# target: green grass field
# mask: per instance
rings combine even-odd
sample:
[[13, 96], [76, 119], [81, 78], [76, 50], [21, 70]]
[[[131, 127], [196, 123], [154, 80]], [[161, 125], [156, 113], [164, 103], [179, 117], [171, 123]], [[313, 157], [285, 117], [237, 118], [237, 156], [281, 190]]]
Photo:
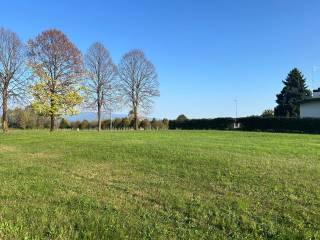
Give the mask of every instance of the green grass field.
[[311, 135], [258, 133], [211, 131], [110, 132], [77, 132], [13, 131], [7, 135], [0, 135], [0, 239], [320, 239], [320, 136]]

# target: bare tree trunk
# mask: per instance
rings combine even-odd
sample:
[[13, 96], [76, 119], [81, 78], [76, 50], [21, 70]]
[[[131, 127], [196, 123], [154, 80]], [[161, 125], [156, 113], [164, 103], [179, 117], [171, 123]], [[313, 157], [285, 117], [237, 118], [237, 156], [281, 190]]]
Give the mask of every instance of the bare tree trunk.
[[134, 129], [137, 130], [138, 130], [138, 115], [137, 108], [135, 105], [133, 110], [134, 114], [134, 123], [135, 121]]
[[55, 128], [54, 124], [55, 126], [55, 116], [52, 114], [50, 117], [50, 132], [53, 132], [54, 130], [54, 126]]
[[101, 129], [101, 105], [98, 101], [98, 113], [97, 111], [98, 117], [98, 131], [102, 130]]
[[[53, 132], [55, 127], [54, 124], [55, 126], [55, 117], [53, 111], [50, 116], [50, 132]], [[51, 109], [53, 108], [54, 104], [54, 100], [52, 99], [50, 100], [51, 104]]]
[[3, 111], [2, 118], [2, 125], [3, 133], [6, 133], [8, 130], [8, 123], [7, 108], [7, 95], [6, 97], [4, 93], [2, 107]]

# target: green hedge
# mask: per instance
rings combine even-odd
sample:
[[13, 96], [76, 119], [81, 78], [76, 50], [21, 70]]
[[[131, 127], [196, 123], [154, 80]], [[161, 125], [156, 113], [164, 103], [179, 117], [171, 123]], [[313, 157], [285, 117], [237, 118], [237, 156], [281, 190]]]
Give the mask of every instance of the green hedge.
[[311, 133], [320, 133], [320, 119], [316, 118], [273, 118], [252, 117], [242, 118], [238, 120], [241, 124], [241, 129], [248, 131], [265, 131], [284, 132], [288, 132]]
[[225, 130], [232, 129], [233, 124], [234, 120], [231, 118], [216, 118], [214, 119], [192, 119], [183, 121], [171, 120], [169, 122], [169, 129], [186, 129], [190, 130], [195, 129], [214, 129]]
[[[247, 117], [243, 118], [239, 118], [238, 121], [240, 124], [240, 130], [249, 131], [258, 131], [281, 132], [287, 132], [310, 133], [320, 133], [320, 119], [314, 118], [305, 118], [301, 119], [297, 118], [274, 118], [252, 117]], [[190, 130], [195, 129], [201, 130], [202, 129], [210, 129], [229, 130], [233, 128], [234, 118], [216, 118], [214, 119], [192, 119], [181, 122], [175, 120], [169, 121], [169, 129], [186, 129]]]

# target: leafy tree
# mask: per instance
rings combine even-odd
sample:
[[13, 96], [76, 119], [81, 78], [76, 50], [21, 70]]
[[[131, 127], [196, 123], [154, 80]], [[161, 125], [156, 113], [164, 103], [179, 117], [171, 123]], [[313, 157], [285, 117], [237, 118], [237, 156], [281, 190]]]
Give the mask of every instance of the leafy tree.
[[89, 124], [89, 128], [92, 129], [98, 129], [99, 123], [98, 125], [98, 121], [90, 121]]
[[130, 127], [130, 122], [128, 118], [123, 118], [121, 124], [123, 129], [124, 128], [126, 129]]
[[122, 119], [118, 118], [117, 118], [115, 119], [114, 119], [113, 123], [113, 127], [116, 128], [121, 128], [122, 123]]
[[87, 120], [83, 120], [80, 125], [79, 128], [83, 130], [84, 129], [89, 129], [89, 122]]
[[30, 129], [30, 119], [27, 112], [23, 110], [21, 110], [18, 115], [18, 119], [17, 119], [19, 124], [19, 128], [24, 129], [28, 128], [29, 127]]
[[151, 122], [151, 125], [152, 129], [158, 130], [163, 128], [163, 121], [161, 120], [156, 120], [154, 117]]
[[145, 119], [140, 122], [140, 126], [138, 127], [145, 129], [143, 130], [147, 130], [151, 129], [151, 124], [149, 120], [147, 119]]
[[105, 130], [106, 129], [110, 128], [110, 120], [105, 120], [101, 122], [101, 129]]
[[157, 120], [156, 123], [155, 129], [158, 130], [163, 129], [164, 128], [163, 121], [161, 120]]
[[82, 102], [80, 80], [83, 74], [81, 53], [68, 39], [61, 31], [53, 29], [53, 30], [44, 31], [34, 39], [28, 41], [28, 64], [32, 72], [35, 82], [31, 87], [31, 92], [33, 99], [32, 107], [40, 114], [50, 117], [51, 121], [50, 131], [54, 131], [55, 118], [63, 114], [75, 114], [76, 110], [75, 107]]
[[283, 81], [284, 86], [281, 92], [277, 95], [277, 99], [276, 101], [277, 105], [274, 111], [275, 116], [284, 117], [298, 117], [300, 113], [299, 104], [302, 100], [311, 95], [311, 91], [307, 89], [306, 82], [305, 78], [300, 71], [296, 67], [290, 71], [285, 81]]
[[8, 110], [8, 124], [10, 128], [19, 128], [24, 129], [29, 128], [27, 129], [42, 128], [47, 128], [49, 125], [49, 120], [47, 117], [41, 116], [35, 113], [33, 109], [29, 106], [28, 106], [23, 109], [24, 108], [16, 108], [12, 110]]
[[11, 128], [15, 128], [26, 129], [28, 124], [28, 118], [27, 114], [25, 110], [21, 108], [16, 108], [12, 110], [8, 110], [8, 119], [9, 127]]
[[169, 120], [165, 118], [162, 120], [163, 124], [163, 128], [168, 129], [169, 127]]
[[69, 129], [70, 128], [70, 124], [69, 121], [64, 118], [62, 118], [60, 122], [59, 128], [64, 129]]
[[73, 129], [77, 129], [80, 128], [81, 123], [78, 119], [77, 121], [71, 123], [71, 125]]
[[182, 114], [178, 116], [176, 120], [178, 122], [183, 122], [188, 120], [188, 118], [183, 114]]
[[261, 117], [270, 118], [270, 117], [274, 117], [274, 110], [272, 109], [266, 109], [266, 111], [265, 109], [261, 115]]

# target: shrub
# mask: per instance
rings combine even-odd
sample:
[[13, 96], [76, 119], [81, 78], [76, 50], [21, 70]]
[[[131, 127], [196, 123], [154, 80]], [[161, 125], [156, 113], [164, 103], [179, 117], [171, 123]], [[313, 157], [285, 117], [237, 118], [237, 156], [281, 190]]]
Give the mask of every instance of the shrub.
[[169, 120], [165, 118], [165, 119], [162, 120], [163, 126], [164, 129], [168, 129], [169, 127]]
[[121, 128], [121, 126], [122, 120], [120, 118], [116, 118], [113, 122], [113, 127], [116, 128]]
[[142, 128], [146, 130], [150, 130], [151, 128], [151, 124], [149, 120], [147, 119], [145, 119], [141, 121], [139, 127]]
[[62, 118], [59, 125], [59, 128], [64, 129], [69, 129], [71, 126], [68, 120], [67, 120], [63, 118]]
[[126, 129], [130, 127], [130, 120], [127, 118], [123, 118], [121, 122], [121, 128], [122, 128]]
[[83, 130], [85, 129], [89, 129], [89, 122], [87, 120], [83, 120], [80, 125], [79, 128]]
[[110, 129], [110, 120], [105, 120], [101, 122], [101, 129], [105, 130], [106, 129]]
[[89, 128], [92, 129], [97, 129], [98, 127], [98, 121], [90, 121], [89, 124]]

